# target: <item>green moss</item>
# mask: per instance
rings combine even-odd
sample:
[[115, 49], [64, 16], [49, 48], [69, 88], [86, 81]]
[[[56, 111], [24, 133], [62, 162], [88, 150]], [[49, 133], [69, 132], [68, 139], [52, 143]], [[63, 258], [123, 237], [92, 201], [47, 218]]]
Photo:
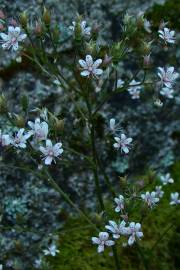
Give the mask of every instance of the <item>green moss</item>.
[[[127, 270], [144, 269], [146, 264], [146, 269], [169, 270], [178, 269], [179, 257], [178, 246], [180, 242], [180, 232], [178, 232], [178, 225], [180, 218], [180, 214], [177, 210], [177, 207], [169, 206], [169, 201], [170, 193], [178, 190], [180, 175], [180, 161], [174, 164], [171, 170], [175, 183], [164, 187], [165, 195], [158, 206], [146, 215], [143, 214], [145, 209], [137, 209], [130, 218], [137, 222], [142, 219], [142, 228], [144, 233], [144, 237], [142, 241], [130, 248], [121, 248], [123, 240], [119, 240], [118, 249], [118, 255], [121, 262], [121, 269]], [[65, 231], [60, 232], [60, 238], [59, 247], [61, 252], [54, 258], [49, 258], [53, 270], [104, 270], [115, 269], [113, 258], [110, 255], [111, 249], [107, 248], [103, 254], [97, 254], [96, 247], [91, 244], [91, 236], [96, 235], [96, 231], [91, 227], [86, 224], [83, 220], [70, 218], [65, 227]], [[142, 179], [148, 179], [153, 177], [153, 174], [147, 173], [149, 174]], [[111, 204], [108, 208], [110, 212], [112, 208]], [[111, 214], [113, 219], [113, 214]]]
[[164, 5], [160, 5], [156, 4], [150, 12], [146, 14], [149, 20], [153, 21], [153, 25], [156, 27], [159, 27], [159, 24], [160, 20], [164, 20], [166, 22], [170, 22], [170, 24], [169, 26], [174, 29], [180, 30], [180, 15], [179, 17], [180, 11], [180, 1], [178, 0], [168, 0]]

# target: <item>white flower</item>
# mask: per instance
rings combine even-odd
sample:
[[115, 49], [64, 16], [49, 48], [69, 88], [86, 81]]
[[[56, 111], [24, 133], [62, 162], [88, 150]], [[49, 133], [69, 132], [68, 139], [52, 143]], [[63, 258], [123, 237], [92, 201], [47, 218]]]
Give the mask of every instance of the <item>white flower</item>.
[[128, 240], [128, 244], [131, 246], [136, 240], [137, 237], [138, 241], [139, 239], [140, 241], [143, 236], [143, 232], [141, 230], [141, 225], [140, 223], [130, 222], [129, 227], [127, 229], [127, 234], [131, 236], [129, 238]]
[[55, 163], [55, 158], [56, 158], [62, 154], [63, 153], [62, 144], [63, 143], [56, 143], [53, 147], [53, 145], [50, 139], [46, 140], [46, 147], [40, 146], [39, 150], [43, 153], [45, 162], [46, 165], [50, 165], [52, 162], [53, 160]]
[[97, 75], [101, 75], [103, 72], [103, 70], [102, 69], [98, 69], [99, 65], [102, 63], [102, 59], [98, 59], [94, 62], [93, 63], [93, 59], [91, 55], [87, 55], [85, 61], [81, 59], [80, 61], [79, 59], [79, 63], [83, 70], [81, 73], [81, 76], [85, 77], [87, 76], [89, 77], [91, 75], [97, 77]]
[[157, 202], [159, 202], [159, 198], [157, 196], [156, 192], [154, 192], [154, 191], [150, 193], [148, 190], [145, 194], [141, 194], [142, 201], [143, 199], [148, 205], [148, 206], [152, 208], [152, 207], [156, 205]]
[[118, 198], [114, 198], [114, 200], [117, 205], [115, 209], [115, 212], [119, 212], [124, 209], [124, 199], [123, 195], [119, 195], [119, 197]]
[[47, 139], [48, 131], [48, 125], [44, 120], [42, 123], [38, 117], [36, 120], [35, 118], [35, 123], [34, 123], [30, 121], [28, 121], [28, 124], [31, 128], [34, 135], [36, 141], [37, 139], [38, 143], [40, 141], [45, 140]]
[[0, 270], [3, 270], [3, 266], [4, 265], [0, 264]]
[[169, 88], [172, 88], [173, 83], [174, 84], [176, 79], [178, 78], [179, 74], [175, 72], [174, 71], [174, 67], [169, 67], [165, 69], [166, 68], [158, 67], [158, 76], [160, 77], [162, 84]]
[[121, 127], [120, 129], [118, 122], [116, 125], [116, 120], [113, 118], [111, 118], [109, 122], [110, 127], [110, 131], [111, 129], [112, 133], [116, 133], [116, 132], [121, 130]]
[[59, 253], [59, 250], [57, 249], [55, 244], [51, 244], [47, 249], [43, 250], [45, 256], [50, 255], [54, 257], [55, 255], [56, 257], [56, 253]]
[[180, 204], [179, 195], [179, 193], [177, 192], [173, 193], [171, 193], [171, 200], [170, 205], [176, 205]]
[[167, 173], [167, 174], [163, 176], [164, 175], [160, 176], [160, 179], [163, 185], [167, 185], [168, 183], [172, 183], [170, 184], [174, 183], [174, 180], [171, 178], [170, 173]]
[[113, 235], [113, 238], [117, 239], [120, 238], [120, 235], [126, 235], [126, 227], [125, 229], [126, 222], [124, 220], [120, 223], [118, 224], [114, 221], [110, 220], [109, 223], [109, 225], [106, 225], [105, 228], [110, 231]]
[[115, 128], [116, 124], [115, 125], [115, 120], [116, 119], [112, 118], [110, 120], [110, 127], [111, 131], [115, 132]]
[[123, 86], [125, 82], [123, 80], [119, 79], [118, 78], [117, 84], [117, 88], [119, 88], [123, 87]]
[[160, 94], [167, 98], [171, 99], [175, 96], [173, 96], [174, 92], [174, 90], [170, 88], [166, 87], [162, 88], [162, 90], [160, 92]]
[[139, 84], [141, 83], [135, 80], [132, 80], [129, 85], [131, 87], [128, 87], [128, 91], [130, 94], [133, 100], [134, 99], [138, 99], [140, 98], [140, 94], [141, 86]]
[[[80, 24], [82, 33], [82, 35], [87, 35], [87, 36], [91, 35], [91, 27], [86, 27], [87, 22], [86, 21], [82, 21]], [[74, 20], [72, 23], [73, 25], [69, 27], [73, 32], [75, 29], [76, 23]]]
[[171, 43], [169, 44], [174, 43], [175, 43], [175, 31], [170, 31], [170, 29], [165, 27], [163, 30], [159, 30], [158, 33], [159, 33], [159, 37], [165, 41], [165, 43]]
[[41, 111], [40, 116], [43, 120], [47, 122], [48, 120], [48, 112], [47, 108], [43, 108]]
[[132, 141], [132, 138], [127, 138], [125, 134], [121, 134], [120, 138], [118, 137], [114, 137], [114, 138], [116, 142], [116, 143], [113, 144], [114, 148], [118, 148], [117, 149], [121, 148], [121, 151], [127, 154], [128, 152], [129, 154], [129, 146]]
[[159, 99], [157, 99], [154, 101], [154, 105], [158, 107], [162, 107], [163, 106], [163, 102]]
[[155, 188], [156, 196], [160, 198], [162, 198], [164, 194], [164, 191], [162, 191], [162, 186], [156, 186]]
[[11, 140], [9, 135], [7, 134], [2, 134], [2, 132], [0, 129], [0, 146], [4, 147], [5, 146], [9, 146], [7, 145], [11, 144], [11, 141], [13, 140]]
[[149, 33], [151, 33], [151, 25], [150, 21], [149, 21], [146, 19], [144, 19], [144, 29]]
[[104, 251], [104, 247], [107, 246], [111, 246], [115, 244], [115, 242], [111, 240], [109, 240], [109, 234], [106, 232], [100, 232], [99, 235], [98, 239], [97, 237], [92, 237], [92, 240], [93, 244], [97, 244], [98, 246], [98, 250], [97, 248], [98, 253], [100, 253]]
[[23, 128], [21, 128], [15, 135], [13, 139], [12, 140], [11, 144], [18, 148], [18, 147], [21, 148], [26, 148], [26, 143], [27, 139], [31, 138], [29, 137], [32, 136], [32, 132], [27, 132], [29, 133], [24, 134], [25, 129]]
[[34, 263], [35, 268], [40, 268], [42, 263], [42, 258], [41, 257], [37, 259], [36, 259]]
[[17, 51], [18, 49], [18, 42], [22, 42], [25, 39], [27, 35], [25, 34], [21, 34], [21, 30], [20, 27], [16, 27], [10, 26], [8, 28], [8, 34], [2, 33], [1, 31], [0, 36], [1, 37], [3, 41], [1, 42], [3, 43], [2, 45], [3, 49], [10, 49], [12, 46], [12, 50]]
[[61, 82], [57, 79], [56, 79], [52, 81], [54, 82], [53, 83], [58, 86], [61, 86]]

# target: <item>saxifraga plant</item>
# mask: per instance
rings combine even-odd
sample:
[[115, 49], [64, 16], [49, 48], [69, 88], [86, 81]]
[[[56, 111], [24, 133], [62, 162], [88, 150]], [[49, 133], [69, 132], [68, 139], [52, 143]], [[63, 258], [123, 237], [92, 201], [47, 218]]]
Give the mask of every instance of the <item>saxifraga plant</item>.
[[[144, 205], [151, 210], [157, 205], [164, 194], [163, 186], [156, 186], [153, 191], [147, 191], [147, 187], [138, 187], [127, 182], [125, 188], [118, 189], [112, 180], [117, 175], [108, 175], [102, 156], [104, 152], [111, 153], [109, 149], [125, 158], [133, 151], [134, 140], [127, 135], [122, 123], [118, 122], [115, 118], [107, 119], [103, 116], [103, 108], [112, 98], [123, 95], [127, 94], [128, 98], [135, 102], [139, 101], [144, 102], [152, 101], [159, 109], [166, 104], [166, 99], [173, 99], [174, 93], [174, 85], [178, 76], [173, 66], [158, 67], [157, 76], [152, 63], [153, 46], [162, 46], [162, 50], [166, 50], [175, 43], [175, 32], [169, 29], [166, 22], [161, 22], [158, 33], [151, 32], [151, 24], [141, 13], [135, 17], [125, 14], [122, 20], [121, 31], [121, 36], [118, 41], [111, 44], [101, 42], [99, 25], [95, 24], [88, 26], [86, 21], [79, 15], [68, 29], [66, 37], [60, 32], [58, 23], [54, 22], [48, 9], [44, 8], [41, 16], [36, 20], [29, 22], [28, 16], [25, 11], [9, 25], [6, 17], [1, 15], [3, 30], [0, 34], [2, 48], [17, 54], [18, 61], [25, 61], [44, 76], [48, 83], [53, 83], [58, 86], [57, 101], [62, 108], [67, 108], [54, 113], [45, 108], [36, 108], [30, 110], [28, 104], [28, 97], [22, 97], [22, 113], [18, 115], [12, 112], [4, 94], [1, 95], [0, 104], [1, 116], [9, 122], [13, 131], [9, 133], [0, 132], [0, 138], [2, 157], [2, 166], [8, 166], [6, 156], [12, 152], [22, 156], [22, 166], [17, 167], [21, 170], [34, 172], [37, 178], [46, 180], [60, 195], [88, 224], [94, 228], [94, 232], [98, 233], [98, 237], [92, 237], [92, 243], [98, 246], [97, 250], [99, 254], [104, 251], [105, 247], [111, 247], [115, 264], [115, 269], [120, 270], [121, 266], [116, 247], [120, 237], [128, 240], [122, 244], [131, 246], [136, 242], [136, 246], [144, 235], [139, 220], [132, 221], [133, 211], [137, 211]], [[95, 222], [94, 215], [71, 200], [71, 195], [66, 193], [57, 179], [59, 172], [63, 173], [63, 168], [66, 170], [72, 166], [77, 170], [87, 170], [92, 172], [97, 203], [96, 211], [101, 215], [100, 223]], [[118, 74], [118, 68], [121, 63], [131, 61], [132, 57], [136, 64], [132, 73]], [[55, 256], [60, 251], [55, 247], [57, 243], [53, 242], [42, 251], [43, 256]], [[108, 200], [114, 200], [118, 221], [111, 220], [111, 214], [106, 205]], [[174, 182], [169, 173], [161, 175], [159, 179], [163, 185], [171, 184]], [[180, 203], [178, 191], [171, 194], [170, 205], [176, 205]], [[35, 263], [35, 267], [41, 268], [43, 264], [41, 256]], [[105, 199], [100, 180], [102, 178], [107, 190]], [[72, 164], [72, 155], [77, 157], [76, 164]], [[147, 270], [147, 263], [142, 255], [144, 266]], [[24, 156], [31, 162], [26, 163]], [[104, 128], [108, 121], [108, 127]]]

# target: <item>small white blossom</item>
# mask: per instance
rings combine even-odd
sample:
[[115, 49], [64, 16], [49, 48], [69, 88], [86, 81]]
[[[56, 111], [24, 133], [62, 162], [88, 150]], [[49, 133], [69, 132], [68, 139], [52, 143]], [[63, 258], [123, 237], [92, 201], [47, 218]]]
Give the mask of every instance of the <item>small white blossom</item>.
[[113, 238], [116, 239], [120, 238], [121, 235], [126, 235], [126, 227], [125, 229], [126, 222], [124, 220], [122, 221], [118, 224], [114, 221], [110, 220], [109, 223], [109, 225], [106, 225], [105, 228], [110, 231], [113, 235]]
[[160, 179], [163, 185], [167, 185], [169, 182], [170, 184], [174, 183], [174, 181], [171, 177], [170, 173], [167, 173], [167, 174], [163, 176], [164, 175], [160, 176]]
[[54, 82], [53, 83], [58, 86], [61, 86], [61, 82], [57, 79], [56, 79], [52, 81]]
[[40, 116], [43, 120], [47, 122], [48, 120], [48, 112], [47, 108], [43, 108], [41, 111]]
[[141, 86], [139, 84], [141, 83], [135, 80], [132, 80], [129, 85], [128, 90], [129, 94], [130, 94], [132, 99], [138, 99], [140, 98], [140, 94]]
[[174, 90], [171, 88], [166, 87], [162, 88], [162, 90], [160, 92], [161, 95], [165, 97], [170, 99], [174, 98], [173, 93], [174, 95]]
[[54, 257], [54, 255], [55, 257], [58, 252], [59, 254], [59, 251], [56, 246], [55, 244], [51, 244], [47, 249], [43, 250], [45, 256], [49, 256], [49, 255]]
[[119, 195], [119, 197], [118, 198], [114, 198], [114, 201], [117, 205], [115, 209], [115, 212], [119, 212], [124, 209], [124, 196], [123, 195]]
[[151, 25], [150, 21], [149, 21], [146, 19], [144, 19], [144, 29], [149, 33], [151, 33]]
[[48, 125], [44, 120], [42, 123], [38, 117], [36, 120], [35, 118], [35, 123], [34, 123], [30, 121], [28, 121], [28, 125], [31, 127], [35, 140], [39, 142], [43, 140], [46, 140], [47, 139], [48, 131]]
[[180, 204], [179, 193], [177, 192], [173, 193], [172, 192], [170, 196], [171, 196], [170, 206], [171, 205], [176, 205]]
[[12, 50], [17, 51], [18, 49], [18, 42], [22, 42], [27, 36], [26, 34], [21, 34], [21, 30], [20, 27], [16, 27], [10, 26], [8, 28], [8, 34], [2, 33], [1, 31], [0, 36], [1, 37], [3, 41], [2, 42], [2, 48], [5, 49], [10, 49], [12, 46]]
[[[87, 26], [87, 22], [86, 21], [82, 21], [80, 24], [82, 33], [82, 35], [87, 35], [87, 36], [91, 35], [91, 27], [87, 27], [86, 24]], [[75, 31], [76, 22], [74, 20], [72, 23], [72, 26], [68, 27], [71, 29], [69, 30]]]
[[3, 270], [3, 266], [4, 265], [0, 264], [0, 270]]
[[100, 232], [99, 235], [99, 237], [92, 237], [92, 240], [93, 244], [97, 244], [98, 246], [98, 250], [97, 248], [98, 253], [100, 253], [104, 251], [105, 246], [112, 246], [116, 243], [112, 240], [109, 240], [109, 234], [106, 232]]
[[7, 134], [2, 134], [2, 132], [0, 129], [0, 146], [5, 147], [3, 146], [7, 146], [11, 144], [11, 139], [9, 135]]
[[160, 198], [162, 198], [164, 194], [164, 191], [162, 191], [162, 186], [156, 186], [155, 188], [156, 196]]
[[98, 77], [97, 76], [102, 74], [103, 72], [103, 70], [98, 68], [101, 63], [102, 63], [102, 59], [98, 59], [94, 62], [92, 57], [91, 55], [87, 55], [85, 60], [79, 60], [79, 63], [83, 70], [82, 72], [81, 70], [81, 76], [85, 77], [88, 76], [89, 78], [90, 74], [92, 76]]
[[179, 74], [174, 71], [174, 67], [170, 67], [166, 68], [158, 67], [158, 75], [160, 78], [163, 85], [169, 88], [172, 88], [173, 84], [174, 84], [176, 79], [178, 78]]
[[110, 120], [110, 127], [111, 131], [115, 132], [115, 128], [116, 124], [115, 125], [115, 120], [116, 119], [112, 118]]
[[40, 258], [36, 259], [34, 263], [35, 268], [39, 269], [40, 267], [41, 269], [42, 260], [41, 256]]
[[151, 208], [156, 205], [157, 202], [159, 202], [159, 198], [157, 196], [156, 192], [154, 192], [154, 191], [150, 193], [148, 190], [145, 194], [141, 194], [141, 196], [142, 200], [143, 200], [147, 203], [150, 208]]
[[125, 82], [123, 80], [119, 79], [117, 81], [117, 88], [122, 88], [123, 87]]
[[43, 153], [46, 166], [47, 165], [51, 165], [52, 161], [56, 162], [55, 159], [56, 158], [62, 154], [63, 153], [62, 144], [63, 143], [59, 143], [61, 142], [55, 144], [54, 146], [51, 141], [51, 140], [47, 139], [49, 140], [46, 140], [46, 147], [40, 146], [39, 150]]
[[139, 223], [131, 222], [129, 225], [128, 229], [127, 227], [127, 234], [130, 235], [130, 236], [128, 240], [128, 245], [130, 245], [131, 246], [136, 240], [137, 237], [138, 241], [139, 239], [140, 241], [143, 236], [143, 232], [141, 230], [141, 224]]
[[162, 107], [163, 106], [163, 102], [159, 99], [157, 99], [154, 101], [154, 105], [158, 107]]
[[163, 30], [159, 30], [158, 33], [159, 33], [159, 37], [165, 41], [165, 43], [169, 43], [171, 44], [175, 43], [175, 31], [171, 31], [170, 29], [165, 27]]
[[116, 125], [116, 120], [113, 118], [111, 118], [109, 122], [110, 130], [113, 132], [111, 133], [116, 133], [116, 132], [121, 130], [121, 127], [120, 129], [118, 122]]
[[32, 132], [29, 132], [24, 134], [25, 129], [23, 128], [21, 128], [15, 135], [13, 139], [12, 140], [11, 144], [16, 147], [19, 148], [26, 148], [26, 143], [28, 139], [32, 136]]
[[132, 141], [132, 138], [127, 138], [125, 134], [121, 134], [119, 139], [119, 137], [114, 137], [115, 141], [117, 142], [113, 144], [114, 148], [118, 149], [121, 148], [121, 151], [127, 154], [128, 152], [129, 154], [129, 148]]

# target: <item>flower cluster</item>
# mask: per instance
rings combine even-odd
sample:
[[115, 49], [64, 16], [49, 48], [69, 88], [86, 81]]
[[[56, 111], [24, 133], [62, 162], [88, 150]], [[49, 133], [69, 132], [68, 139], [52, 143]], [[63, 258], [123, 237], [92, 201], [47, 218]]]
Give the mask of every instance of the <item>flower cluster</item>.
[[[119, 222], [118, 223], [112, 220], [109, 220], [109, 224], [108, 224], [104, 227], [106, 228], [108, 232], [101, 232], [99, 233], [99, 237], [92, 237], [92, 240], [93, 244], [97, 244], [98, 246], [98, 250], [97, 248], [98, 253], [103, 252], [106, 245], [107, 246], [112, 246], [116, 244], [115, 240], [117, 240], [122, 236], [127, 237], [127, 242], [129, 246], [133, 245], [133, 243], [137, 240], [141, 240], [142, 236], [143, 238], [143, 233], [141, 229], [141, 223], [131, 222], [123, 220]], [[119, 197], [114, 199], [114, 200], [117, 205], [115, 209], [116, 214], [117, 213], [121, 211], [122, 214], [125, 207], [124, 203], [124, 197], [123, 195], [119, 195]], [[113, 235], [112, 236], [114, 240], [110, 240], [109, 237], [109, 233]]]
[[[51, 165], [51, 164], [53, 160], [55, 164], [56, 162], [56, 158], [57, 158], [63, 153], [62, 144], [63, 143], [59, 142], [53, 145], [52, 141], [51, 140], [47, 138], [48, 134], [48, 125], [46, 121], [41, 122], [40, 118], [36, 118], [34, 123], [30, 121], [29, 120], [28, 124], [31, 129], [27, 133], [24, 128], [20, 128], [15, 134], [16, 135], [12, 136], [8, 134], [2, 134], [2, 132], [0, 129], [0, 143], [3, 147], [11, 145], [15, 147], [16, 148], [25, 149], [27, 146], [28, 139], [33, 136], [33, 141], [29, 142], [32, 147], [36, 150], [38, 149], [42, 153], [44, 162], [45, 162], [45, 165]], [[45, 141], [46, 145], [45, 148], [43, 145], [37, 146], [43, 141]]]

